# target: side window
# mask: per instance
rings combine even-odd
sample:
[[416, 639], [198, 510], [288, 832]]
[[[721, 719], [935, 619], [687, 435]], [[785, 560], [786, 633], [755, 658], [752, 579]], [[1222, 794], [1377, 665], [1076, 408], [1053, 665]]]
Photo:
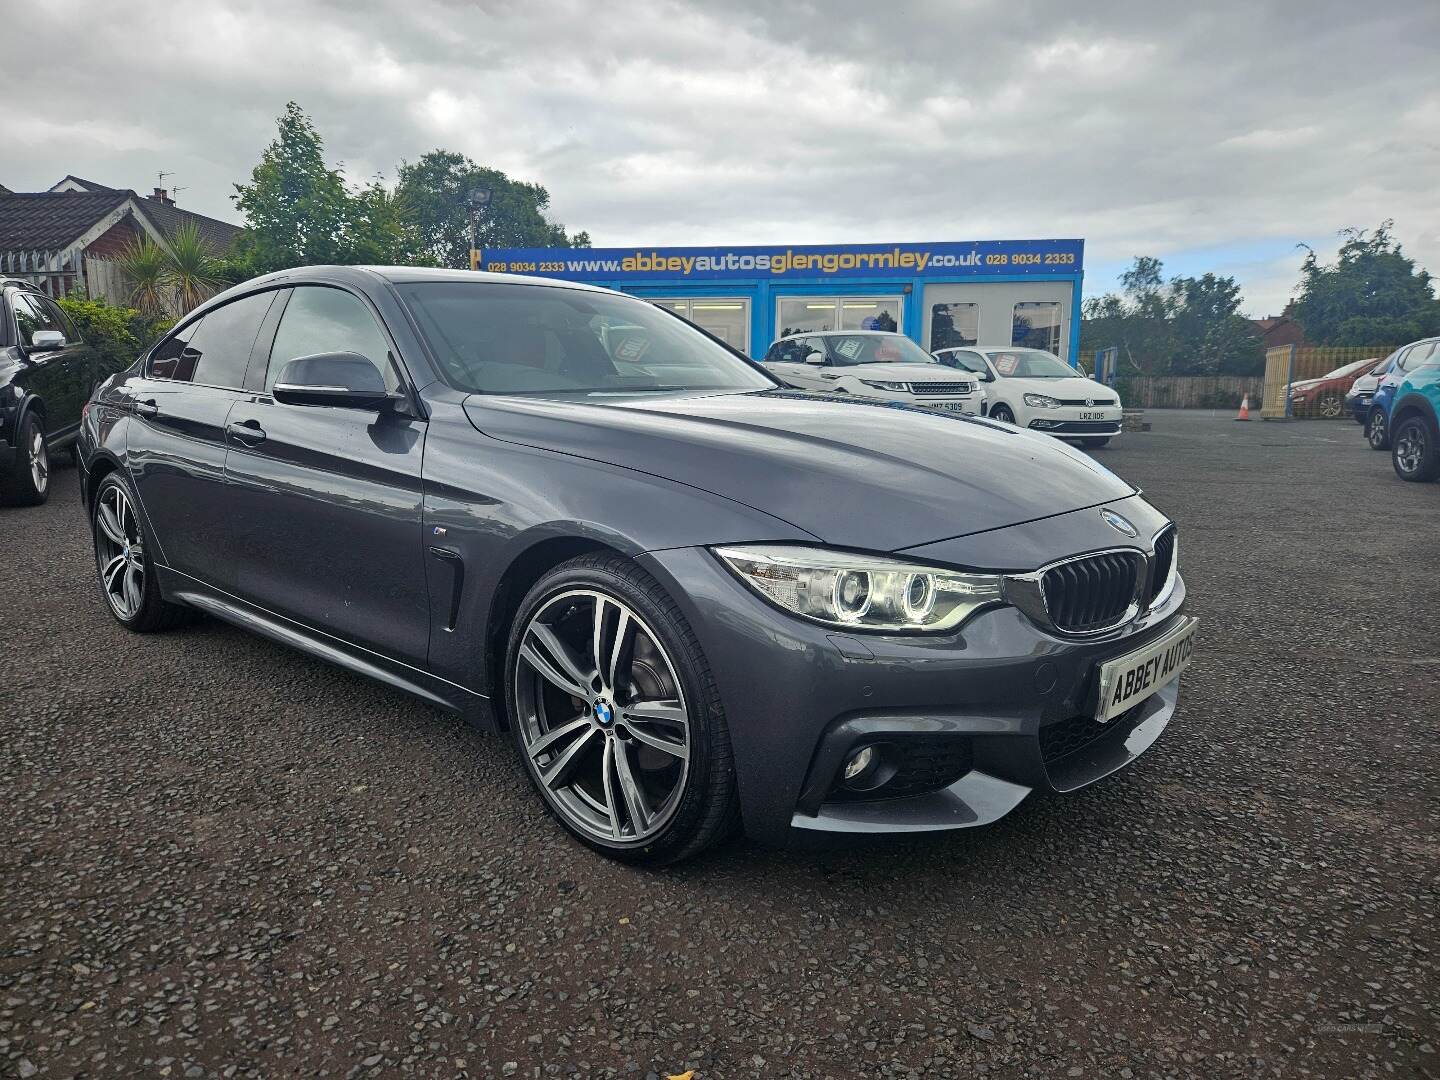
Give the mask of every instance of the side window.
[[365, 356], [381, 373], [388, 390], [399, 390], [400, 383], [389, 360], [389, 344], [366, 305], [353, 295], [338, 289], [316, 286], [302, 286], [295, 289], [281, 319], [272, 348], [266, 383], [267, 390], [272, 387], [285, 364], [298, 357], [322, 353], [348, 351]]
[[257, 334], [275, 294], [268, 291], [247, 296], [207, 312], [192, 336], [185, 354], [195, 353], [192, 382], [226, 388], [241, 387]]
[[1425, 365], [1432, 356], [1436, 347], [1434, 342], [1422, 342], [1411, 347], [1400, 360], [1400, 370], [1407, 372], [1413, 371]]
[[826, 343], [823, 338], [809, 337], [801, 340], [797, 358], [798, 362], [804, 363], [811, 352], [818, 351], [827, 358], [827, 364], [829, 360], [829, 354], [826, 348]]
[[160, 342], [151, 352], [147, 367], [148, 377], [183, 381], [189, 381], [194, 372], [195, 353], [185, 354], [186, 346], [199, 324], [200, 320], [182, 327]]
[[69, 317], [57, 303], [48, 297], [31, 295], [30, 299], [32, 303], [38, 304], [54, 328], [60, 330], [65, 336], [67, 343], [75, 343], [81, 341], [79, 334]]
[[34, 333], [43, 330], [54, 330], [64, 332], [63, 328], [38, 301], [40, 298], [20, 290], [14, 294], [14, 309], [21, 344], [28, 348], [32, 343]]

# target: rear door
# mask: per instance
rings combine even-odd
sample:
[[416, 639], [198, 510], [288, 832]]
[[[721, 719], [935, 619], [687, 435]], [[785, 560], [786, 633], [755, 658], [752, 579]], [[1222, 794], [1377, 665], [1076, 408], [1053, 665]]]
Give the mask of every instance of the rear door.
[[411, 663], [423, 664], [427, 656], [430, 620], [421, 538], [421, 465], [426, 424], [401, 412], [284, 404], [269, 394], [284, 364], [299, 356], [350, 350], [371, 359], [392, 391], [402, 385], [392, 342], [369, 303], [357, 294], [332, 286], [295, 286], [279, 319], [265, 372], [230, 416], [230, 446], [225, 468], [233, 495], [233, 558], [237, 594], [255, 605], [350, 642]]
[[217, 588], [230, 592], [233, 586], [233, 568], [229, 557], [231, 509], [224, 488], [225, 427], [231, 408], [245, 394], [241, 389], [257, 336], [277, 293], [266, 291], [237, 298], [178, 329], [154, 348], [147, 360], [144, 377], [127, 380], [128, 409], [134, 419], [127, 432], [127, 458], [139, 500], [164, 565]]

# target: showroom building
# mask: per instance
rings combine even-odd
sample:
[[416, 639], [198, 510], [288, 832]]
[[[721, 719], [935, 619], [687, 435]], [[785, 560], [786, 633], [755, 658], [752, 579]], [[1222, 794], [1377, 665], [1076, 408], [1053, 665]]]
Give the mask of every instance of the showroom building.
[[482, 270], [563, 278], [625, 291], [674, 310], [752, 357], [760, 358], [776, 338], [797, 332], [839, 329], [897, 329], [930, 350], [964, 345], [1027, 346], [1048, 349], [1074, 365], [1078, 351], [1083, 240], [1035, 240], [851, 245], [584, 249], [566, 248], [485, 249], [478, 261]]

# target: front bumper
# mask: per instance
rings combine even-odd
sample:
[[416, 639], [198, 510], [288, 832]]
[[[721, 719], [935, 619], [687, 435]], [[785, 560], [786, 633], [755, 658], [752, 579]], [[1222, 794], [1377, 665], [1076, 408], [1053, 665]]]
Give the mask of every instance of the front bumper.
[[1374, 393], [1363, 393], [1357, 394], [1353, 393], [1346, 396], [1345, 402], [1346, 412], [1354, 418], [1357, 423], [1364, 424], [1368, 415], [1371, 403], [1374, 397]]
[[[985, 825], [1005, 815], [1034, 790], [1071, 792], [1127, 765], [1154, 742], [1173, 716], [1178, 692], [1175, 682], [1105, 726], [1093, 723], [1098, 664], [1146, 645], [1174, 628], [1185, 601], [1182, 581], [1161, 608], [1102, 641], [1068, 641], [1043, 633], [1013, 606], [984, 611], [955, 634], [928, 636], [848, 634], [788, 616], [754, 595], [702, 548], [652, 552], [641, 559], [684, 609], [717, 683], [728, 721], [746, 832], [763, 841], [782, 844], [815, 834], [911, 833]], [[838, 773], [850, 751], [877, 738], [935, 762], [937, 786], [895, 798], [860, 800], [836, 793]]]
[[1038, 432], [1063, 437], [1110, 437], [1120, 434], [1121, 428], [1119, 421], [1084, 421], [1038, 417], [1029, 422], [1028, 427]]

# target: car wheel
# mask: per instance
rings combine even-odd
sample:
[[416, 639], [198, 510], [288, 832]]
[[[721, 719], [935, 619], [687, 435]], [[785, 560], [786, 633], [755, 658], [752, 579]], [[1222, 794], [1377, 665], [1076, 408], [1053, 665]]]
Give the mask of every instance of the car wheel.
[[171, 628], [190, 616], [190, 609], [165, 601], [160, 594], [153, 561], [138, 518], [132, 493], [119, 473], [112, 472], [104, 477], [97, 490], [92, 511], [92, 526], [99, 584], [108, 608], [121, 624], [136, 632], [148, 632]]
[[0, 476], [0, 502], [10, 505], [38, 505], [45, 502], [48, 495], [51, 464], [42, 420], [33, 410], [26, 413], [19, 429], [14, 462], [6, 473]]
[[1440, 451], [1435, 434], [1422, 416], [1412, 416], [1404, 419], [1395, 428], [1392, 443], [1392, 463], [1396, 473], [1402, 480], [1420, 482], [1433, 480], [1440, 475]]
[[1083, 447], [1089, 449], [1098, 449], [1107, 446], [1110, 441], [1110, 437], [1087, 438], [1080, 440]]
[[527, 594], [512, 625], [507, 652], [507, 704], [511, 729], [527, 771], [549, 810], [569, 832], [593, 849], [623, 861], [661, 867], [688, 858], [724, 837], [738, 825], [738, 804], [729, 735], [717, 690], [697, 640], [679, 609], [658, 584], [631, 561], [615, 555], [595, 554], [572, 559], [546, 574]]
[[1318, 409], [1322, 418], [1330, 419], [1339, 418], [1343, 410], [1343, 402], [1341, 398], [1336, 396], [1327, 396], [1319, 402]]
[[1379, 407], [1371, 409], [1365, 430], [1366, 438], [1372, 450], [1381, 451], [1389, 449], [1389, 440], [1388, 425], [1385, 414]]
[[997, 421], [1014, 425], [1015, 421], [1014, 413], [1008, 405], [1002, 403], [998, 403], [991, 407], [988, 417]]

